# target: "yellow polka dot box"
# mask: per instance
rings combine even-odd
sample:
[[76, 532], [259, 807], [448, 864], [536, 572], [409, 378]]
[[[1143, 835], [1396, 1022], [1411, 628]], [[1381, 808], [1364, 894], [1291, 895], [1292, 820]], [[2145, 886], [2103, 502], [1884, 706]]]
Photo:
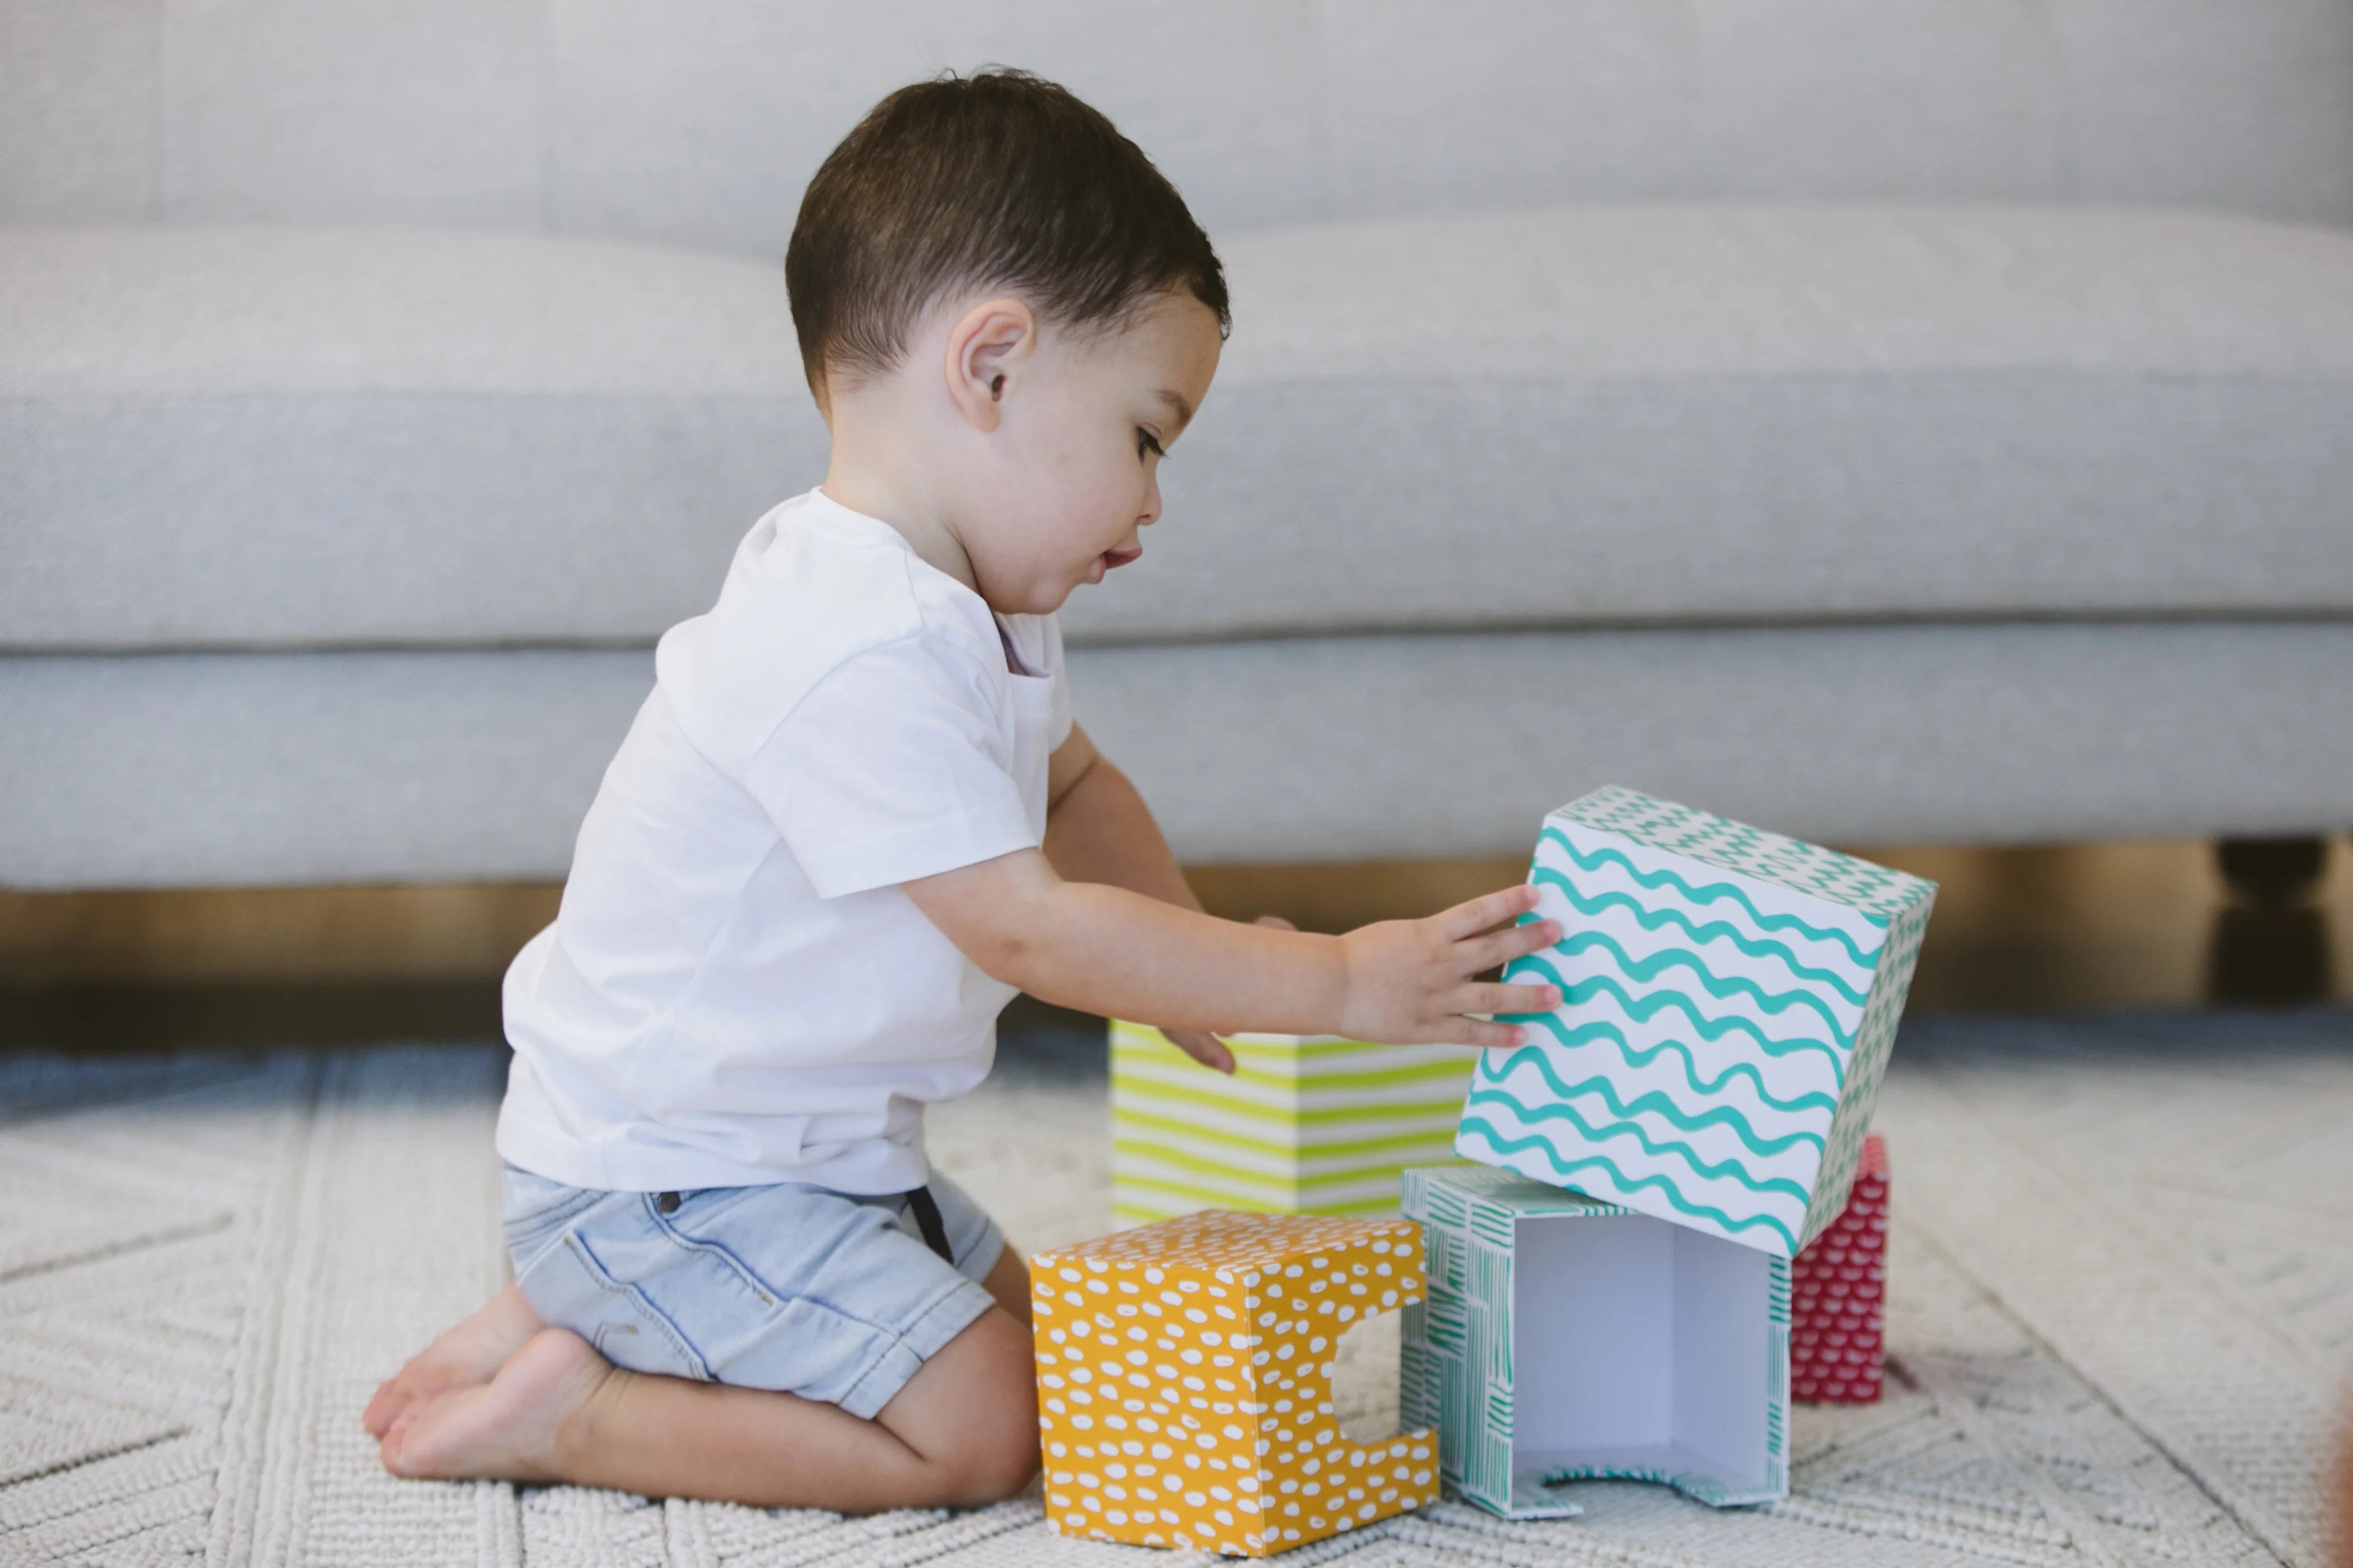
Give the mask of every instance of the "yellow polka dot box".
[[1434, 1428], [1361, 1446], [1342, 1436], [1331, 1393], [1332, 1359], [1341, 1334], [1358, 1321], [1423, 1300], [1420, 1229], [1414, 1222], [1210, 1211], [1176, 1218], [1030, 1258], [1048, 1519], [1058, 1534], [1258, 1557], [1348, 1531], [1435, 1500], [1440, 1484]]

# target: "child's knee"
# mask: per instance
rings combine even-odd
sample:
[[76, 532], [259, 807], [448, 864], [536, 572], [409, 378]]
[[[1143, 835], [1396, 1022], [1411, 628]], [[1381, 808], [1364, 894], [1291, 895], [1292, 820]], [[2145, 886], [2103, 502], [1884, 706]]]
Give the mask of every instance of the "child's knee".
[[927, 1391], [922, 1415], [930, 1442], [918, 1445], [943, 1473], [953, 1503], [974, 1507], [1016, 1496], [1027, 1487], [1039, 1468], [1039, 1436], [1034, 1359], [1029, 1331], [1008, 1313], [993, 1310], [976, 1321], [934, 1359], [939, 1371], [952, 1380]]
[[1017, 1436], [1008, 1432], [997, 1444], [984, 1452], [976, 1447], [959, 1468], [954, 1501], [955, 1506], [978, 1507], [1018, 1497], [1028, 1487], [1039, 1469], [1039, 1457], [1034, 1421], [1026, 1434]]

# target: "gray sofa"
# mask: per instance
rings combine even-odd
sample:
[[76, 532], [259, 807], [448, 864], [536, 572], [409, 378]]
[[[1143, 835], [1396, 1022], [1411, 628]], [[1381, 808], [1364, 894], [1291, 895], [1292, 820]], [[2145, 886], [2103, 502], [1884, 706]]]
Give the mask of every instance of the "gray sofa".
[[881, 90], [938, 68], [1002, 59], [1064, 79], [1117, 118], [1185, 190], [1229, 261], [1237, 327], [1208, 410], [1171, 462], [1146, 562], [1067, 611], [1081, 715], [1197, 861], [1516, 853], [1546, 807], [1608, 779], [1830, 838], [1975, 841], [2332, 829], [2353, 821], [2353, 0], [1562, 0], [1556, 5], [1247, 0], [1194, 5], [653, 4], [649, 0], [0, 0], [0, 884], [31, 888], [552, 877], [649, 675], [651, 639], [709, 601], [733, 542], [764, 509], [820, 477], [824, 436], [801, 385], [778, 262], [808, 170]]

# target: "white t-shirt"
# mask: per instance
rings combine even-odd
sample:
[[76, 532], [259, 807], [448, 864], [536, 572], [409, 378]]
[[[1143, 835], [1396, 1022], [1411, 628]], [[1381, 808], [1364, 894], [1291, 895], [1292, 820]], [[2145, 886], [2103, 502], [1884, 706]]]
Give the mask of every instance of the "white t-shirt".
[[1014, 990], [987, 976], [917, 910], [898, 884], [1042, 844], [1048, 758], [1071, 729], [1059, 629], [1053, 617], [995, 616], [978, 595], [918, 559], [896, 530], [810, 490], [765, 515], [739, 546], [713, 610], [668, 631], [657, 648], [657, 679], [584, 820], [556, 921], [528, 942], [505, 975], [504, 1026], [515, 1055], [496, 1141], [504, 1160], [544, 1177], [581, 1186], [645, 1192], [801, 1180], [859, 1194], [903, 1191], [927, 1180], [921, 1108], [975, 1089], [991, 1067], [996, 1017]]

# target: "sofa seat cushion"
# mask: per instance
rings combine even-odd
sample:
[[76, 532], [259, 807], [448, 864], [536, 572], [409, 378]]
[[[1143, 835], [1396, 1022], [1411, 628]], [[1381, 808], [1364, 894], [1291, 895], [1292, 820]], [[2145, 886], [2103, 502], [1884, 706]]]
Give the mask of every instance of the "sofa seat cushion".
[[[1320, 638], [1074, 650], [1071, 671], [1080, 719], [1152, 802], [1179, 855], [1193, 862], [1525, 855], [1545, 811], [1589, 787], [1624, 782], [1831, 842], [1993, 841], [2314, 832], [2353, 820], [2353, 624], [2196, 625], [2138, 623], [1571, 631]], [[0, 887], [52, 888], [553, 879], [565, 875], [583, 815], [653, 678], [647, 649], [561, 649], [0, 656]], [[1513, 737], [1510, 766], [1465, 767], [1502, 735]]]
[[[1237, 329], [1211, 402], [1164, 470], [1169, 520], [1147, 534], [1147, 563], [1075, 599], [1067, 619], [1077, 642], [1427, 628], [2146, 615], [2340, 615], [2353, 610], [2353, 234], [2191, 213], [2063, 207], [1578, 207], [1228, 236]], [[733, 258], [553, 237], [403, 230], [0, 231], [0, 647], [37, 649], [641, 641], [708, 604], [736, 538], [766, 506], [822, 476], [825, 437], [800, 378], [778, 268]]]

